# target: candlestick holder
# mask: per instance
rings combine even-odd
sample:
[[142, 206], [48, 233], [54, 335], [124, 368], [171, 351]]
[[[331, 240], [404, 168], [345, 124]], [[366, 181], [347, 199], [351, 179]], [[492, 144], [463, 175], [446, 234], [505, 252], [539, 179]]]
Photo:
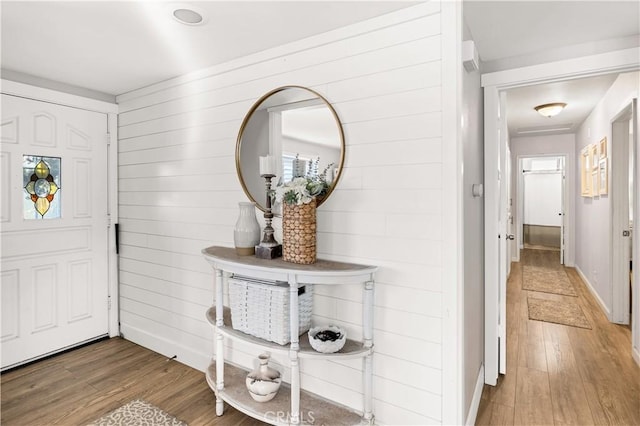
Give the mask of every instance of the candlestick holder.
[[274, 234], [274, 230], [272, 226], [272, 220], [274, 216], [272, 212], [271, 197], [271, 182], [275, 174], [260, 174], [265, 179], [266, 191], [266, 206], [264, 215], [266, 226], [265, 226], [262, 240], [259, 245], [255, 246], [255, 257], [266, 259], [271, 259], [282, 256], [282, 245], [275, 240]]

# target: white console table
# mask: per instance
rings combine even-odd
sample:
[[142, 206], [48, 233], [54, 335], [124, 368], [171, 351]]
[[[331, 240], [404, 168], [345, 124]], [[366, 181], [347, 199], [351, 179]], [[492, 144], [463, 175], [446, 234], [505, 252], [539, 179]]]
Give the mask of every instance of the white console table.
[[[222, 416], [224, 409], [224, 402], [253, 417], [271, 424], [347, 424], [373, 423], [372, 400], [372, 380], [374, 275], [378, 267], [330, 261], [318, 259], [315, 264], [303, 265], [285, 262], [281, 259], [261, 259], [251, 256], [238, 256], [233, 248], [219, 247], [211, 247], [201, 250], [206, 259], [216, 272], [216, 303], [207, 312], [207, 318], [215, 328], [216, 360], [211, 363], [206, 374], [206, 379], [216, 396], [216, 414]], [[363, 341], [359, 342], [348, 339], [343, 349], [337, 353], [325, 354], [314, 351], [309, 344], [307, 335], [299, 336], [298, 313], [298, 283], [328, 285], [363, 284]], [[223, 288], [234, 274], [268, 280], [289, 282], [291, 344], [280, 345], [234, 330], [231, 326], [229, 310], [223, 306]], [[363, 414], [355, 413], [349, 409], [307, 392], [300, 390], [300, 359], [345, 359], [363, 358]], [[283, 383], [275, 399], [265, 403], [256, 402], [250, 396], [245, 386], [246, 371], [224, 362], [224, 351], [225, 339], [238, 340], [255, 344], [272, 353], [288, 354], [291, 366], [291, 385]], [[312, 415], [305, 418], [305, 412]]]

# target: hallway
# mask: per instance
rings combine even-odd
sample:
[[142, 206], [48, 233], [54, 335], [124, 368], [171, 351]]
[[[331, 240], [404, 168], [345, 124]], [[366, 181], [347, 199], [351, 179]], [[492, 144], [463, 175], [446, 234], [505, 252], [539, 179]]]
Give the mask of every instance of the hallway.
[[[574, 268], [564, 268], [579, 297], [522, 290], [522, 266], [542, 267], [561, 271], [557, 252], [552, 251], [525, 249], [521, 255], [521, 262], [513, 264], [507, 287], [507, 375], [501, 376], [496, 387], [485, 385], [477, 417], [477, 425], [540, 425], [579, 424], [640, 425], [640, 369], [631, 357], [630, 331], [628, 327], [612, 324], [607, 319]], [[534, 296], [539, 299], [560, 300], [567, 298], [578, 301], [592, 327], [588, 329], [532, 320], [528, 318], [527, 297]]]

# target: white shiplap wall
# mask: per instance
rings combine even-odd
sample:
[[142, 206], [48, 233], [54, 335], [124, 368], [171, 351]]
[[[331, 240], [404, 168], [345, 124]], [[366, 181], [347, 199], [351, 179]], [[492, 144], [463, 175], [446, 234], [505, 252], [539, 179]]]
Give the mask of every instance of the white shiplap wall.
[[[378, 424], [433, 424], [443, 421], [442, 255], [443, 243], [443, 174], [441, 76], [441, 15], [439, 2], [431, 2], [297, 42], [120, 96], [119, 159], [119, 183], [121, 239], [120, 272], [121, 333], [127, 338], [203, 370], [213, 352], [212, 330], [203, 315], [213, 301], [214, 275], [199, 250], [210, 245], [233, 246], [233, 229], [238, 213], [237, 202], [247, 201], [236, 176], [234, 155], [236, 136], [245, 113], [262, 94], [276, 87], [294, 84], [310, 87], [330, 100], [344, 125], [346, 144], [345, 168], [338, 187], [318, 212], [318, 251], [320, 257], [381, 266], [376, 281], [374, 410]], [[361, 364], [358, 360], [346, 362], [303, 362], [302, 387], [355, 408], [361, 409]], [[317, 286], [314, 307], [314, 321], [343, 323], [352, 337], [359, 337], [362, 311], [361, 288], [346, 286], [331, 288]], [[236, 363], [250, 366], [260, 349], [236, 343], [227, 354]], [[286, 359], [274, 360], [286, 366]]]

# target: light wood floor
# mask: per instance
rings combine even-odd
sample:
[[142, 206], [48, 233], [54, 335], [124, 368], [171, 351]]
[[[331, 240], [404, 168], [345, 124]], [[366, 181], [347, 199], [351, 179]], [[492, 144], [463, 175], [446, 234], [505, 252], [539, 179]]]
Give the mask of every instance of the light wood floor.
[[523, 250], [520, 263], [513, 263], [507, 291], [507, 374], [501, 377], [496, 387], [485, 385], [483, 392], [476, 423], [480, 425], [640, 425], [640, 369], [631, 357], [630, 328], [609, 323], [574, 268], [564, 268], [579, 294], [577, 300], [592, 325], [592, 330], [537, 321], [528, 320], [527, 295], [534, 294], [537, 298], [560, 299], [571, 296], [526, 291], [521, 289], [522, 265], [533, 265], [561, 269], [558, 252], [535, 250]]
[[239, 425], [246, 426], [263, 424], [241, 413], [226, 405], [224, 416], [216, 417], [214, 395], [206, 383], [204, 373], [191, 368], [120, 338], [106, 340], [1, 374], [1, 424], [5, 426], [14, 425], [24, 426], [37, 425], [84, 425], [135, 399], [143, 399], [193, 426], [202, 425]]

